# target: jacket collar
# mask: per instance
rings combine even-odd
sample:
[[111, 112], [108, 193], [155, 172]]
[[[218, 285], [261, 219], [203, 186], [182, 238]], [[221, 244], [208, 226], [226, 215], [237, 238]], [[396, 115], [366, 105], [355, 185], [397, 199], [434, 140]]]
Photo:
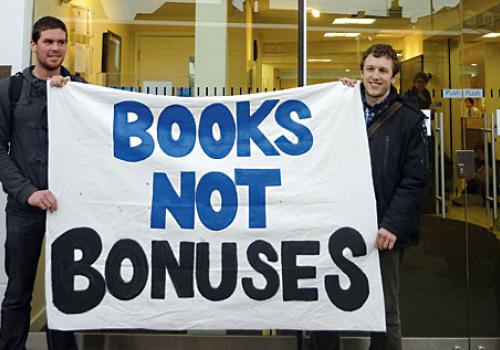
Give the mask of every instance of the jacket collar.
[[[33, 75], [32, 70], [33, 72], [34, 65], [30, 65], [32, 66], [27, 67], [23, 70], [23, 74], [27, 80], [31, 83], [41, 79], [39, 79]], [[68, 69], [61, 65], [60, 72], [63, 77], [71, 76], [71, 75]]]
[[365, 89], [362, 83], [361, 85], [361, 95], [365, 112], [365, 114], [368, 112], [373, 113], [375, 117], [376, 117], [382, 113], [390, 106], [391, 106], [394, 101], [398, 99], [399, 95], [396, 88], [391, 84], [389, 95], [383, 100], [373, 106], [369, 106], [366, 102]]

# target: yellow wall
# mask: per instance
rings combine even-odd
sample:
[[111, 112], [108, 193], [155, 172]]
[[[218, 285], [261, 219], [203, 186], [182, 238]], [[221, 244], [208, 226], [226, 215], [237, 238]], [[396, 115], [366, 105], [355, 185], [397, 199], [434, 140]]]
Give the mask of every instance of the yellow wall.
[[[102, 43], [103, 32], [111, 31], [122, 38], [122, 85], [140, 85], [141, 79], [137, 77], [138, 37], [148, 34], [164, 35], [167, 37], [188, 36], [194, 37], [194, 25], [178, 26], [168, 25], [127, 24], [113, 23], [107, 19], [99, 0], [74, 0], [69, 4], [60, 4], [59, 0], [36, 1], [35, 17], [40, 17], [48, 14], [59, 17], [65, 21], [70, 32], [70, 48], [66, 59], [64, 63], [70, 70], [74, 70], [74, 52], [72, 45], [76, 42], [87, 44], [93, 49], [92, 58], [92, 67], [90, 72], [81, 74], [91, 83], [100, 84], [104, 81], [101, 73]], [[246, 2], [244, 16], [247, 26], [228, 29], [228, 56], [229, 60], [227, 86], [247, 88], [249, 71], [252, 67], [253, 50], [252, 10], [250, 4]], [[94, 35], [88, 38], [74, 35], [74, 27], [73, 6], [94, 10], [95, 15], [94, 20]], [[171, 67], [166, 67], [172, 72], [179, 72]], [[155, 20], [155, 15], [150, 15], [149, 20]], [[259, 74], [254, 67], [254, 75]], [[259, 84], [260, 76], [255, 83]], [[178, 84], [186, 85], [184, 81]], [[194, 39], [193, 41], [193, 53], [194, 51]], [[188, 51], [184, 47], [182, 51]]]
[[[127, 24], [118, 24], [110, 23], [107, 19], [101, 4], [101, 0], [74, 0], [70, 3], [62, 3], [58, 0], [35, 1], [35, 19], [45, 15], [51, 15], [61, 18], [67, 25], [69, 32], [69, 50], [64, 63], [70, 70], [74, 70], [74, 50], [73, 46], [76, 42], [86, 44], [92, 48], [92, 67], [90, 72], [81, 75], [91, 83], [97, 83], [100, 81], [102, 49], [102, 41], [103, 33], [109, 30], [122, 37], [122, 73], [126, 74], [122, 85], [128, 85], [134, 83], [130, 79], [130, 72], [134, 72], [134, 58], [133, 54], [134, 42], [131, 30], [131, 26]], [[80, 7], [86, 9], [92, 9], [94, 12], [93, 36], [89, 37], [85, 37], [80, 35], [75, 35], [74, 28], [74, 18], [73, 11], [74, 7]]]
[[409, 35], [404, 37], [404, 60], [406, 60], [420, 55], [423, 54], [423, 36], [420, 32], [415, 34]]
[[228, 88], [233, 87], [235, 90], [241, 88], [246, 89], [247, 85], [247, 68], [249, 60], [248, 61], [247, 44], [247, 32], [246, 28], [228, 28], [228, 71], [227, 84]]

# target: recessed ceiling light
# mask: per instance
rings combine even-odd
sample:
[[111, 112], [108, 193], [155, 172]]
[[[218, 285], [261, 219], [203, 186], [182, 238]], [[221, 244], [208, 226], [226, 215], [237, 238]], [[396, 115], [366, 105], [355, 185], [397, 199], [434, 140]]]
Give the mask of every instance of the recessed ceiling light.
[[376, 36], [378, 38], [399, 38], [404, 36], [404, 34], [398, 33], [377, 33]]
[[347, 68], [346, 70], [345, 68], [345, 72], [350, 72], [351, 70]]
[[495, 38], [500, 36], [500, 33], [494, 32], [489, 33], [485, 34], [481, 37], [484, 38]]
[[345, 33], [337, 32], [328, 32], [324, 34], [324, 37], [356, 37], [360, 35], [360, 33], [351, 33], [343, 32]]
[[473, 66], [477, 66], [479, 64], [475, 63], [472, 63], [469, 65]]
[[320, 10], [316, 9], [312, 9], [312, 11], [311, 12], [313, 17], [318, 18], [320, 17]]
[[337, 18], [331, 23], [336, 24], [360, 24], [364, 25], [373, 24], [375, 21], [375, 19], [369, 18]]
[[312, 58], [308, 59], [308, 62], [316, 62], [327, 63], [332, 61], [332, 59], [324, 58]]

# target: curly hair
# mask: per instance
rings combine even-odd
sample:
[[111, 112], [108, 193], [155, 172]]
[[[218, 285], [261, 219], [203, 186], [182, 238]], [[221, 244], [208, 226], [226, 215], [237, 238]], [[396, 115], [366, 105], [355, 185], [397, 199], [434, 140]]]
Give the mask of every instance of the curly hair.
[[397, 75], [400, 70], [400, 62], [397, 56], [396, 52], [392, 46], [384, 44], [375, 44], [368, 48], [363, 54], [362, 60], [360, 64], [361, 71], [363, 70], [365, 61], [370, 54], [377, 58], [381, 57], [385, 57], [391, 60], [393, 68], [392, 71], [393, 76]]

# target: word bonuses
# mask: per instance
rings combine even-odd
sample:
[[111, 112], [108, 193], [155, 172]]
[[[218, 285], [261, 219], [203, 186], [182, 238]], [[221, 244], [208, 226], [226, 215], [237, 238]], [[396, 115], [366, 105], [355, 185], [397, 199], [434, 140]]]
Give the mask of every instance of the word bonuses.
[[[61, 311], [67, 314], [77, 314], [84, 313], [100, 305], [107, 292], [119, 300], [125, 301], [134, 299], [146, 291], [153, 300], [196, 298], [198, 293], [206, 300], [214, 302], [230, 299], [240, 282], [244, 294], [251, 300], [260, 301], [272, 299], [279, 293], [283, 302], [299, 301], [306, 302], [319, 302], [318, 288], [324, 288], [331, 303], [341, 310], [350, 312], [360, 309], [369, 297], [370, 291], [367, 276], [359, 267], [342, 254], [346, 248], [352, 252], [353, 259], [367, 255], [367, 247], [362, 235], [351, 227], [341, 227], [330, 235], [326, 249], [333, 263], [348, 277], [350, 282], [347, 288], [341, 286], [338, 274], [325, 275], [321, 287], [300, 287], [301, 281], [317, 277], [317, 266], [298, 264], [303, 256], [316, 256], [326, 247], [321, 247], [322, 242], [314, 240], [301, 241], [285, 239], [278, 248], [265, 240], [256, 240], [242, 248], [237, 241], [221, 243], [221, 259], [215, 259], [210, 252], [211, 242], [180, 242], [177, 254], [167, 240], [156, 240], [151, 242], [151, 258], [146, 257], [145, 249], [136, 241], [131, 239], [122, 239], [114, 243], [109, 252], [102, 272], [92, 266], [103, 250], [103, 244], [99, 234], [91, 228], [81, 227], [69, 230], [57, 238], [52, 245], [51, 256], [51, 267], [53, 303]], [[85, 289], [75, 290], [73, 281], [75, 276], [84, 276], [89, 282]], [[133, 270], [132, 278], [123, 278], [122, 267], [125, 261], [131, 263]], [[210, 269], [221, 271], [220, 282], [216, 287], [210, 277]], [[166, 295], [167, 274], [176, 294]], [[242, 259], [246, 259], [252, 270], [239, 268]], [[75, 262], [75, 251], [81, 251], [82, 258]], [[221, 260], [220, 266], [213, 266], [213, 260]], [[148, 280], [152, 285], [146, 287]], [[264, 278], [265, 284], [259, 283]]]
[[[114, 157], [127, 162], [139, 162], [151, 157], [157, 145], [166, 156], [179, 158], [187, 156], [191, 153], [198, 142], [204, 154], [211, 159], [222, 159], [228, 157], [236, 146], [236, 157], [251, 157], [251, 140], [265, 156], [274, 157], [284, 154], [288, 156], [299, 156], [308, 152], [313, 146], [313, 135], [309, 128], [293, 119], [294, 115], [300, 120], [312, 118], [311, 112], [305, 103], [294, 99], [281, 102], [276, 99], [265, 100], [252, 114], [249, 101], [235, 102], [236, 117], [223, 103], [213, 103], [204, 108], [197, 119], [187, 107], [179, 104], [169, 105], [160, 112], [156, 126], [156, 139], [150, 132], [154, 119], [153, 113], [148, 106], [136, 101], [124, 101], [114, 105], [113, 141], [114, 145]], [[195, 208], [202, 224], [210, 230], [216, 231], [225, 229], [232, 223], [237, 213], [238, 205], [237, 186], [248, 186], [249, 198], [249, 228], [266, 228], [266, 187], [281, 185], [281, 169], [234, 169], [234, 180], [227, 174], [220, 172], [210, 172], [205, 174], [196, 182], [196, 172], [181, 171], [179, 194], [174, 190], [167, 173], [155, 172], [153, 176], [153, 190], [150, 228], [161, 229], [166, 227], [165, 213], [167, 209], [182, 229], [194, 229], [195, 217]], [[259, 127], [272, 114], [277, 125], [294, 135], [293, 142], [283, 134], [271, 141]], [[221, 200], [220, 208], [216, 211], [211, 204], [211, 196], [214, 191], [219, 192]], [[132, 139], [141, 140], [138, 145], [132, 146]], [[132, 122], [129, 118], [130, 113], [138, 117]], [[214, 135], [214, 126], [218, 128], [218, 135]]]

